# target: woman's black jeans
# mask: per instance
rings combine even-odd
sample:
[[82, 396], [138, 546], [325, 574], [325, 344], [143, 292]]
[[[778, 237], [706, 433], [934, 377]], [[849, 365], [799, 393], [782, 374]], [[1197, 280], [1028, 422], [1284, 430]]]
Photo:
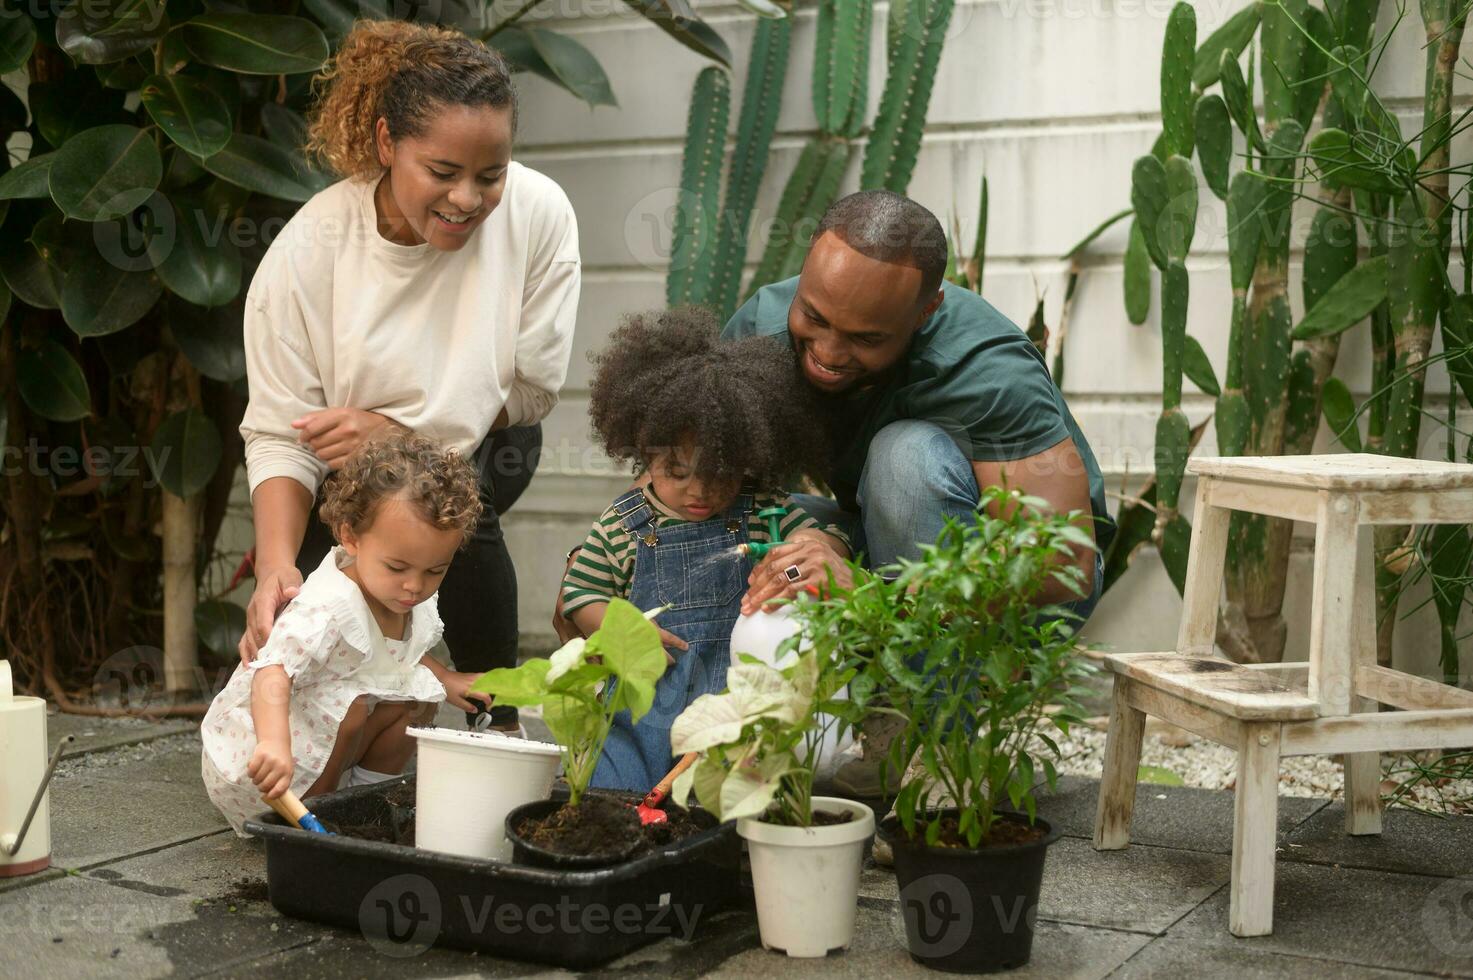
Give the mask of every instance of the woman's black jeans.
[[[474, 534], [458, 552], [439, 589], [439, 611], [444, 623], [444, 638], [458, 671], [477, 672], [516, 665], [519, 639], [516, 573], [503, 536], [500, 520], [526, 488], [532, 477], [541, 453], [542, 431], [540, 424], [513, 427], [491, 433], [475, 450], [472, 458], [479, 471], [483, 515]], [[304, 578], [318, 567], [336, 541], [314, 507], [296, 563]], [[491, 710], [491, 723], [499, 728], [516, 724], [517, 708], [495, 705]]]

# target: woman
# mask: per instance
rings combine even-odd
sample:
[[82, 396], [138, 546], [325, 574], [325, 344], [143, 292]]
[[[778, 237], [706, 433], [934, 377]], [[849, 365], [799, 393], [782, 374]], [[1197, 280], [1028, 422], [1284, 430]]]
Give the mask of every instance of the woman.
[[[307, 147], [344, 178], [306, 202], [268, 249], [246, 295], [245, 334], [250, 400], [242, 425], [255, 526], [257, 583], [239, 650], [244, 663], [253, 659], [278, 613], [331, 546], [331, 536], [313, 511], [325, 475], [382, 426], [397, 424], [472, 455], [479, 466], [484, 517], [440, 589], [446, 642], [459, 670], [478, 671], [516, 663], [516, 578], [498, 517], [528, 482], [540, 445], [540, 427], [567, 375], [580, 281], [577, 229], [571, 206], [555, 182], [511, 160], [517, 108], [508, 67], [498, 54], [456, 31], [395, 21], [358, 22], [320, 77]], [[492, 709], [496, 728], [516, 730], [516, 709]]]

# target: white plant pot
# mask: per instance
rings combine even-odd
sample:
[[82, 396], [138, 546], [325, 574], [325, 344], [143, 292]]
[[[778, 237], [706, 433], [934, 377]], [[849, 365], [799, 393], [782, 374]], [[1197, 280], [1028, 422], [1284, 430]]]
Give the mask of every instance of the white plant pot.
[[765, 948], [784, 951], [789, 957], [824, 957], [830, 950], [848, 947], [853, 937], [864, 843], [873, 836], [875, 824], [872, 810], [861, 803], [831, 797], [812, 797], [813, 810], [832, 813], [851, 812], [854, 818], [841, 824], [803, 828], [774, 825], [750, 817], [737, 821], [737, 833], [747, 840], [756, 899], [761, 941]]
[[415, 842], [417, 847], [469, 857], [505, 861], [511, 859], [511, 846], [505, 836], [505, 819], [512, 808], [548, 797], [559, 765], [559, 747], [553, 744], [518, 738], [495, 732], [476, 732], [434, 728], [410, 728], [407, 732], [418, 740], [416, 791]]

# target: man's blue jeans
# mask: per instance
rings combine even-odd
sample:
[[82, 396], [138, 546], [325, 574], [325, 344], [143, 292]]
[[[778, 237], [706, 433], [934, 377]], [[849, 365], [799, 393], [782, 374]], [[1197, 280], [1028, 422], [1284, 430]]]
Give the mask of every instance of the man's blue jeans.
[[[970, 525], [980, 501], [980, 492], [970, 461], [941, 427], [922, 420], [900, 420], [883, 427], [871, 442], [857, 493], [860, 516], [841, 510], [834, 500], [812, 495], [794, 495], [794, 501], [822, 524], [835, 524], [849, 533], [855, 553], [865, 551], [867, 567], [876, 568], [893, 563], [899, 558], [919, 559], [920, 545], [934, 543], [948, 517]], [[1092, 595], [1062, 605], [1079, 617], [1076, 629], [1089, 617], [1098, 601], [1103, 585], [1103, 560], [1096, 556]]]

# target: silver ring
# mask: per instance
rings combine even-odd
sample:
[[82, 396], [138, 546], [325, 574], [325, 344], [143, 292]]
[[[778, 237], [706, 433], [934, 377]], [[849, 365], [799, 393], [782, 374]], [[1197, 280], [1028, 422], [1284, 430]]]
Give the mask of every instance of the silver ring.
[[797, 564], [792, 564], [783, 569], [782, 573], [790, 583], [796, 583], [802, 576], [802, 572]]

